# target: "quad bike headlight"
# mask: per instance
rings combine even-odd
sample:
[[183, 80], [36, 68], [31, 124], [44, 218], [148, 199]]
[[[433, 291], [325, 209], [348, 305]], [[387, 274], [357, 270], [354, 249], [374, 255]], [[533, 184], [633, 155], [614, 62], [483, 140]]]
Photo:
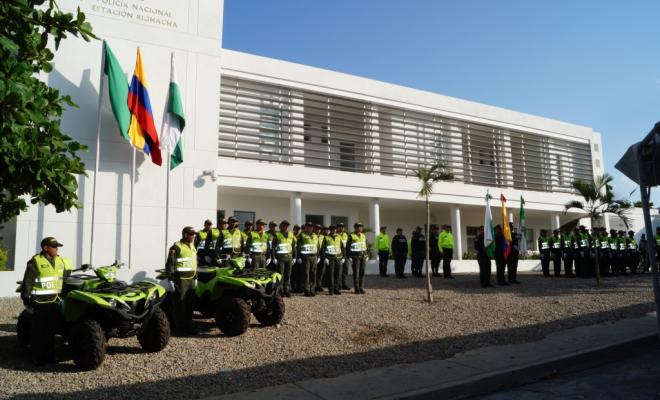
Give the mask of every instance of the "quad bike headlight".
[[158, 293], [159, 292], [155, 291], [148, 297], [147, 302], [151, 303], [149, 302], [151, 302], [158, 298]]
[[115, 308], [117, 305], [117, 304], [116, 300], [112, 299], [108, 299], [107, 302], [111, 307]]

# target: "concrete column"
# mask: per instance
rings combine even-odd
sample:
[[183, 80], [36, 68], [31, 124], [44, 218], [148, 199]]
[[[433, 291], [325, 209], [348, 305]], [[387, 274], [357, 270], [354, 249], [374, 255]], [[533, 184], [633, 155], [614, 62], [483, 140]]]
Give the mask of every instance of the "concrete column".
[[611, 228], [610, 229], [609, 215], [605, 214], [602, 218], [604, 221], [604, 226], [607, 232], [609, 233]]
[[560, 216], [557, 214], [553, 214], [551, 217], [551, 228], [552, 230], [557, 229], [559, 229], [560, 225]]
[[301, 192], [292, 192], [290, 199], [290, 219], [291, 219], [290, 223], [293, 225], [297, 224], [302, 225], [303, 221], [302, 220], [302, 207]]
[[460, 217], [460, 208], [457, 206], [451, 206], [451, 226], [452, 232], [454, 239], [454, 258], [458, 260], [462, 260], [462, 255], [463, 251], [462, 246], [462, 229]]
[[380, 231], [380, 218], [379, 203], [379, 199], [375, 198], [371, 198], [369, 204], [369, 226], [372, 231], [369, 235], [369, 240], [370, 238], [371, 243], [374, 243], [376, 234]]

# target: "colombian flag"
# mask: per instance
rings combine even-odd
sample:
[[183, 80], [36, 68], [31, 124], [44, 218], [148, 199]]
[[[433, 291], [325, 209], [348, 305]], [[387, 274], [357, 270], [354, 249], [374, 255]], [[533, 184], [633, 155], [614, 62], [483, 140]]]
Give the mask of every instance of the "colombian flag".
[[131, 144], [138, 149], [151, 156], [152, 162], [160, 166], [162, 162], [159, 146], [159, 141], [153, 118], [144, 70], [142, 64], [140, 50], [138, 46], [135, 70], [130, 84], [128, 96], [128, 106], [132, 115], [128, 133]]
[[502, 193], [500, 198], [501, 202], [502, 222], [502, 230], [504, 238], [502, 245], [504, 247], [503, 250], [505, 260], [507, 259], [511, 251], [512, 235], [510, 227], [507, 216], [506, 203], [506, 199]]

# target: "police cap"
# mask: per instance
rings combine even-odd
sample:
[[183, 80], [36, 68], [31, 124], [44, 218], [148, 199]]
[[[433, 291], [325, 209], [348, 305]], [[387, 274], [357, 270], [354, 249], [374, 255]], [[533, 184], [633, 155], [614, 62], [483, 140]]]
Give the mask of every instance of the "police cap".
[[245, 221], [244, 225], [246, 226], [250, 226], [254, 225], [253, 221], [249, 220]]
[[182, 236], [185, 236], [189, 234], [195, 234], [196, 232], [194, 228], [190, 226], [187, 226], [183, 228], [182, 232]]
[[256, 221], [256, 225], [258, 226], [262, 226], [266, 225], [266, 222], [261, 219], [259, 219]]
[[234, 216], [230, 216], [228, 219], [228, 223], [234, 223], [239, 221], [234, 217]]
[[354, 228], [361, 227], [365, 226], [360, 222], [359, 221], [354, 224]]
[[337, 227], [343, 227], [346, 225], [342, 222], [339, 222], [337, 225]]
[[277, 227], [277, 223], [274, 221], [270, 221], [268, 225], [270, 227]]
[[212, 221], [210, 219], [206, 219], [204, 222], [204, 226], [208, 226], [213, 225]]
[[280, 224], [282, 226], [288, 226], [290, 225], [289, 221], [285, 220], [282, 220]]
[[64, 245], [59, 242], [58, 242], [56, 238], [52, 237], [47, 237], [41, 240], [41, 247], [47, 246], [52, 247], [61, 247]]

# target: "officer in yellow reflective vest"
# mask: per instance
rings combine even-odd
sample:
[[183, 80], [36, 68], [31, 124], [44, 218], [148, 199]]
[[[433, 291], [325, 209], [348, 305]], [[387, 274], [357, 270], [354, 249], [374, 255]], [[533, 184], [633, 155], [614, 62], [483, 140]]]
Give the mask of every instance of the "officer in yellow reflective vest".
[[211, 227], [213, 224], [211, 220], [207, 219], [204, 223], [204, 228], [197, 233], [195, 240], [195, 246], [197, 250], [198, 264], [203, 265], [208, 265], [212, 264], [212, 259], [215, 255], [215, 247], [220, 235], [220, 229]]
[[275, 263], [274, 265], [275, 258], [273, 250], [273, 240], [277, 231], [277, 223], [274, 221], [270, 221], [268, 225], [269, 228], [267, 232], [268, 240], [267, 268], [270, 270], [275, 270]]
[[182, 336], [194, 335], [197, 333], [192, 324], [193, 306], [193, 292], [196, 285], [197, 259], [197, 252], [194, 243], [196, 232], [192, 227], [188, 226], [182, 229], [182, 238], [173, 244], [169, 251], [168, 257], [165, 268], [167, 273], [168, 278], [174, 285], [175, 291], [172, 297], [173, 313], [173, 326], [175, 334]]
[[276, 232], [272, 243], [274, 259], [273, 263], [275, 267], [275, 271], [279, 272], [283, 277], [283, 289], [285, 297], [291, 297], [291, 276], [292, 262], [296, 256], [296, 239], [292, 232], [289, 232], [289, 221], [283, 220], [280, 224], [280, 230]]
[[250, 235], [253, 230], [253, 225], [254, 227], [253, 221], [249, 220], [244, 223], [244, 230], [241, 232], [242, 248], [243, 253], [248, 254], [249, 254], [249, 249], [247, 246], [247, 241]]
[[354, 285], [354, 292], [357, 294], [364, 294], [363, 282], [366, 264], [368, 257], [368, 251], [366, 237], [363, 232], [363, 224], [357, 221], [354, 225], [354, 232], [349, 235], [347, 243], [347, 251], [351, 259]]
[[[437, 245], [439, 246], [442, 254], [443, 264], [443, 277], [446, 279], [455, 279], [452, 275], [451, 266], [451, 261], [453, 257], [454, 239], [449, 225], [444, 225], [442, 231], [439, 236]], [[436, 243], [429, 243], [433, 245]]]
[[342, 260], [341, 283], [341, 290], [350, 290], [350, 288], [347, 284], [347, 279], [350, 261], [350, 259], [346, 253], [347, 249], [348, 234], [345, 230], [345, 226], [343, 222], [339, 222], [337, 226], [337, 233], [341, 240], [344, 251]]
[[235, 257], [242, 255], [244, 243], [243, 239], [243, 235], [239, 227], [238, 220], [233, 216], [228, 218], [227, 223], [227, 229], [221, 229], [220, 234], [216, 248], [220, 256], [221, 255]]
[[336, 232], [336, 226], [330, 225], [328, 234], [324, 238], [322, 245], [322, 254], [324, 259], [328, 261], [327, 270], [326, 272], [328, 276], [328, 287], [329, 295], [341, 295], [341, 285], [340, 278], [342, 265], [341, 261], [344, 253], [343, 245], [340, 237]]
[[250, 231], [247, 241], [246, 247], [251, 261], [251, 268], [265, 268], [266, 264], [266, 259], [268, 252], [269, 235], [265, 230], [266, 223], [260, 219], [256, 221], [256, 231]]
[[35, 364], [40, 365], [47, 361], [54, 361], [53, 351], [54, 339], [58, 326], [61, 322], [60, 299], [64, 280], [71, 272], [73, 268], [70, 260], [58, 255], [58, 248], [62, 246], [54, 237], [46, 237], [41, 242], [42, 251], [34, 256], [28, 261], [21, 286], [21, 298], [26, 306], [32, 306], [34, 311], [33, 324], [30, 334], [32, 354]]
[[311, 222], [307, 222], [304, 227], [304, 231], [300, 235], [298, 242], [298, 252], [302, 266], [302, 279], [305, 296], [316, 296], [316, 270], [318, 258], [319, 246], [318, 238], [317, 234], [313, 232], [314, 226]]
[[379, 267], [379, 272], [381, 277], [387, 277], [387, 268], [389, 256], [391, 252], [391, 241], [389, 237], [386, 232], [386, 226], [380, 226], [380, 232], [376, 235], [375, 240], [376, 249], [378, 253]]
[[[324, 292], [323, 286], [326, 270], [326, 266], [329, 266], [329, 261], [325, 256], [323, 245], [325, 239], [329, 234], [329, 227], [323, 226], [321, 228], [321, 232], [318, 236], [319, 249], [316, 276], [316, 292]], [[329, 291], [332, 292], [333, 288], [329, 286]]]

